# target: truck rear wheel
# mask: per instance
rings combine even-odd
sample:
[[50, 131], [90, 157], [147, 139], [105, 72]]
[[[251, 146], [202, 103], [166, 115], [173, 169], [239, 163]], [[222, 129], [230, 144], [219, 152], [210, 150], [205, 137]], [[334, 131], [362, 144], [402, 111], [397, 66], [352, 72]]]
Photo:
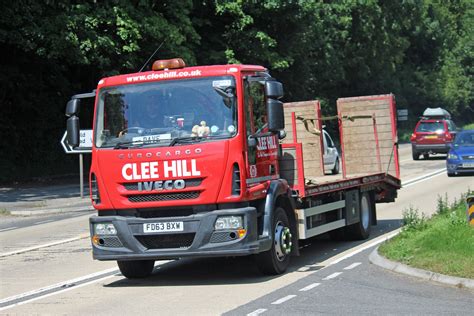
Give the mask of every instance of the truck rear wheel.
[[272, 226], [273, 227], [272, 246], [269, 250], [256, 255], [257, 266], [262, 273], [270, 275], [276, 275], [285, 272], [289, 265], [292, 246], [292, 233], [287, 215], [284, 209], [278, 206], [275, 210]]
[[143, 278], [149, 276], [153, 272], [154, 266], [154, 260], [138, 260], [134, 261], [117, 261], [118, 266], [121, 272], [125, 277], [130, 279], [139, 278]]
[[371, 226], [372, 208], [372, 204], [370, 199], [370, 195], [366, 192], [363, 192], [360, 197], [360, 206], [359, 217], [360, 221], [357, 223], [347, 227], [347, 230], [352, 239], [359, 240], [367, 239], [370, 235]]
[[415, 150], [414, 152], [413, 150], [412, 155], [413, 160], [419, 160], [420, 156], [420, 153], [416, 152]]

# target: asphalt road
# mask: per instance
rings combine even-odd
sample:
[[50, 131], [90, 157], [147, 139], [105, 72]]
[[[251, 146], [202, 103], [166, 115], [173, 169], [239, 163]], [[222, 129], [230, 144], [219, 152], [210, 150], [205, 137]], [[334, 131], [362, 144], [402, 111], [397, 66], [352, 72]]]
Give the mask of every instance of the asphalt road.
[[[451, 198], [456, 198], [470, 186], [474, 188], [473, 177], [447, 178], [445, 171], [424, 180], [419, 177], [444, 169], [445, 161], [437, 159], [412, 161], [409, 148], [400, 147], [403, 182], [418, 178], [399, 191], [397, 202], [378, 206], [379, 225], [374, 227], [371, 240], [363, 242], [334, 242], [322, 237], [311, 241], [302, 249], [300, 257], [294, 257], [288, 273], [274, 277], [261, 276], [250, 258], [190, 259], [157, 263], [153, 276], [145, 280], [127, 280], [119, 274], [114, 262], [92, 261], [88, 236], [87, 215], [0, 232], [0, 313], [27, 314], [128, 314], [192, 315], [245, 314], [256, 312], [267, 314], [387, 314], [472, 314], [474, 293], [467, 290], [442, 286], [385, 271], [368, 263], [368, 254], [377, 238], [398, 228], [403, 209], [413, 206], [430, 215], [435, 209], [437, 197], [447, 194]], [[34, 248], [45, 244], [53, 245], [48, 247]]]

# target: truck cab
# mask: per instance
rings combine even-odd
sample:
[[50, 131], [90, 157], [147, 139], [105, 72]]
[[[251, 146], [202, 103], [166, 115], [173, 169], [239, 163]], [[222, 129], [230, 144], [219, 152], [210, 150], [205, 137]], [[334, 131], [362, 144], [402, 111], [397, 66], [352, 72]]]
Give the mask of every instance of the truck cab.
[[[184, 61], [176, 60], [156, 61], [151, 72], [111, 77], [100, 80], [96, 92], [92, 157], [90, 180], [92, 202], [98, 213], [90, 222], [94, 258], [101, 260], [117, 260], [124, 275], [135, 277], [137, 269], [147, 275], [152, 260], [193, 256], [229, 256], [254, 254], [271, 249], [271, 229], [263, 221], [265, 208], [261, 204], [272, 191], [272, 204], [279, 198], [288, 199], [291, 193], [287, 184], [279, 178], [279, 132], [284, 129], [283, 108], [279, 100], [283, 95], [282, 85], [270, 76], [262, 66], [236, 65], [185, 67]], [[79, 124], [77, 117], [80, 99], [69, 101], [67, 109], [69, 143], [75, 145]], [[288, 230], [289, 221], [279, 224], [284, 232]], [[271, 189], [271, 181], [278, 181]]]

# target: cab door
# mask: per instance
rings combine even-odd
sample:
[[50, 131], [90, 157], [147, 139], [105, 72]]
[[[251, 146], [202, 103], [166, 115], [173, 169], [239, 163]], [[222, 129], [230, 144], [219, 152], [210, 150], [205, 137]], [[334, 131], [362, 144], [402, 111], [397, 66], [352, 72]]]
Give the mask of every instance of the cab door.
[[247, 186], [252, 186], [259, 183], [278, 178], [278, 151], [279, 146], [277, 134], [268, 132], [267, 110], [264, 89], [264, 77], [261, 81], [252, 77], [252, 80], [244, 79], [243, 85], [246, 128], [247, 148], [247, 171], [248, 177], [247, 182]]

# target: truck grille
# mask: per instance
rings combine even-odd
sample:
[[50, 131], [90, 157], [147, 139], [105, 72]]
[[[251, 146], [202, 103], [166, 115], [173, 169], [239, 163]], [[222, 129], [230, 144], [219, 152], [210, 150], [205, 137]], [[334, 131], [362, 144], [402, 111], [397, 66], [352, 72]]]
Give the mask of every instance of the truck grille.
[[171, 209], [144, 209], [138, 210], [137, 217], [144, 218], [153, 218], [174, 217], [184, 217], [189, 216], [195, 214], [195, 213], [192, 208], [175, 208]]
[[[195, 187], [201, 185], [203, 179], [201, 178], [195, 178], [193, 179], [185, 179], [185, 187]], [[138, 191], [138, 182], [134, 182], [130, 183], [122, 183], [122, 184], [127, 191]]]
[[191, 191], [187, 192], [180, 192], [160, 194], [151, 194], [133, 195], [128, 197], [128, 201], [135, 203], [142, 202], [165, 201], [176, 200], [180, 200], [195, 199], [199, 197], [200, 193], [199, 191]]
[[461, 157], [465, 160], [474, 160], [474, 155], [465, 155], [467, 156], [463, 156]]
[[163, 235], [135, 236], [136, 239], [145, 247], [149, 249], [156, 249], [179, 248], [189, 248], [194, 240], [195, 233], [186, 233], [182, 234], [169, 234]]

